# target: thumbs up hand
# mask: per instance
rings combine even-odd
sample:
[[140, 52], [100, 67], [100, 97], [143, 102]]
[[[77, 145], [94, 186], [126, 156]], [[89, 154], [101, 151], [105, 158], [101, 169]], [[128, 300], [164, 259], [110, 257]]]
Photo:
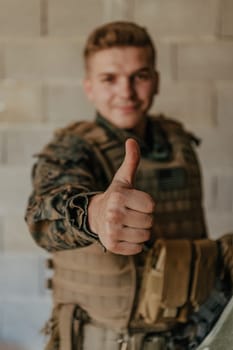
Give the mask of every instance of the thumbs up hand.
[[92, 197], [88, 207], [88, 220], [90, 229], [98, 235], [100, 240], [106, 249], [116, 254], [129, 255], [137, 254], [142, 251], [143, 243], [149, 240], [153, 221], [153, 213], [155, 206], [153, 199], [147, 193], [134, 189], [134, 179], [140, 159], [140, 151], [137, 142], [133, 139], [128, 139], [125, 144], [126, 149], [124, 161], [116, 173], [111, 183], [105, 192]]

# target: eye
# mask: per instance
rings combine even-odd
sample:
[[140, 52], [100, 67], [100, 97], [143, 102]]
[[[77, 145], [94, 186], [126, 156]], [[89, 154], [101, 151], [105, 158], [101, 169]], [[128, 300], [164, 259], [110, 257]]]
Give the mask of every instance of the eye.
[[114, 82], [115, 80], [115, 76], [113, 75], [105, 75], [107, 76], [103, 76], [101, 79], [101, 82], [105, 83], [109, 83], [109, 84]]
[[138, 72], [135, 76], [136, 79], [139, 80], [149, 80], [151, 78], [151, 74], [148, 72]]

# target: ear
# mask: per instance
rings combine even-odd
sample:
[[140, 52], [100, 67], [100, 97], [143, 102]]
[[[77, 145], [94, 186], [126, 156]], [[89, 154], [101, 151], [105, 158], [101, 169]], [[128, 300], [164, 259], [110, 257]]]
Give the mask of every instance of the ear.
[[85, 77], [82, 84], [83, 85], [83, 89], [86, 95], [89, 100], [90, 101], [91, 101], [92, 103], [93, 99], [92, 84], [89, 78], [87, 77]]
[[158, 71], [156, 69], [154, 72], [154, 95], [157, 95], [159, 93], [160, 79], [160, 75]]

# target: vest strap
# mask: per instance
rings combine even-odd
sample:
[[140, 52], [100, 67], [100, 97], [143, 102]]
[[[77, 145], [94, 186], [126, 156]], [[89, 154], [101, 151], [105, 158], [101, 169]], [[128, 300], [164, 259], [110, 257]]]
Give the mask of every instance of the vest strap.
[[68, 304], [66, 305], [62, 305], [59, 314], [59, 325], [60, 345], [60, 349], [73, 350], [74, 350], [72, 346], [72, 327], [73, 317], [74, 311], [76, 307], [72, 304]]

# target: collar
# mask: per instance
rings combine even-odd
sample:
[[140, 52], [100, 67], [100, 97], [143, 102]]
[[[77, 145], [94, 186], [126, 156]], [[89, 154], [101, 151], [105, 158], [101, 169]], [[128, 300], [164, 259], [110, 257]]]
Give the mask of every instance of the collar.
[[115, 138], [124, 143], [127, 138], [134, 138], [138, 142], [141, 151], [141, 155], [146, 158], [158, 161], [167, 161], [171, 159], [172, 148], [167, 138], [166, 132], [161, 126], [158, 120], [156, 120], [156, 117], [146, 116], [147, 121], [146, 128], [145, 138], [143, 139], [139, 137], [131, 130], [118, 128], [101, 115], [98, 112], [95, 120], [97, 125], [103, 127], [111, 138]]

